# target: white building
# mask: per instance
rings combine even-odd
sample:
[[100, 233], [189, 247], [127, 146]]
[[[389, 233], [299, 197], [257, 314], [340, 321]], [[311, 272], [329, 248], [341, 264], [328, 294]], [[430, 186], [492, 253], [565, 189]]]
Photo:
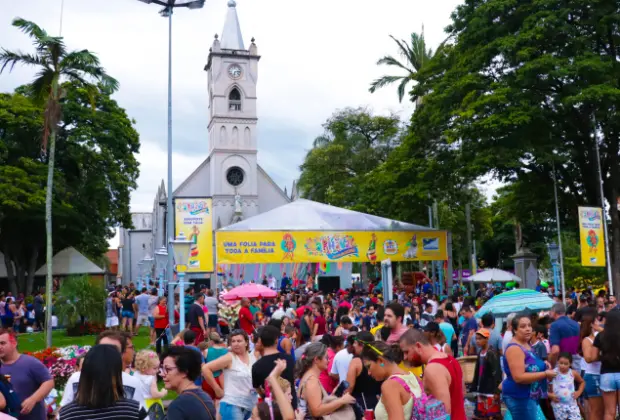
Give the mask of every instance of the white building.
[[[216, 35], [211, 48], [205, 68], [208, 80], [209, 112], [209, 154], [201, 165], [173, 191], [173, 197], [213, 197], [213, 230], [246, 218], [260, 214], [290, 202], [296, 198], [297, 191], [294, 186], [290, 197], [280, 189], [267, 173], [257, 163], [258, 146], [257, 129], [257, 85], [260, 56], [253, 38], [247, 50], [243, 40], [234, 0], [230, 0], [225, 23], [221, 38]], [[138, 262], [147, 255], [153, 256], [154, 252], [164, 245], [166, 222], [166, 191], [163, 181], [155, 197], [152, 213], [136, 213], [132, 215], [134, 229], [120, 229], [119, 276], [124, 284], [138, 280]], [[235, 197], [237, 193], [241, 198], [242, 216], [235, 215]]]

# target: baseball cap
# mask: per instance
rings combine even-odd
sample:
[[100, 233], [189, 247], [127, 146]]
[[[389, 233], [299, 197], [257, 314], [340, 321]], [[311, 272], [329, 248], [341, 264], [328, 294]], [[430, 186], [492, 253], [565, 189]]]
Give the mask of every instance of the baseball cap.
[[476, 334], [477, 334], [482, 336], [488, 339], [489, 337], [490, 339], [490, 333], [488, 329], [482, 328], [478, 330], [477, 329]]
[[424, 328], [423, 326], [423, 330], [426, 332], [430, 332], [430, 333], [434, 332], [438, 332], [440, 330], [439, 325], [438, 323], [431, 321], [432, 322], [428, 322]]

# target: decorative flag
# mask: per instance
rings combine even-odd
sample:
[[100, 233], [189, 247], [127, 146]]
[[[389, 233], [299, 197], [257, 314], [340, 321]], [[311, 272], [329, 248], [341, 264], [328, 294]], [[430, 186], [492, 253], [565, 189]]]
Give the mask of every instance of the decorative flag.
[[338, 270], [342, 270], [343, 266], [343, 263], [342, 262], [338, 262], [337, 265]]
[[602, 267], [606, 266], [606, 259], [605, 248], [606, 244], [602, 220], [603, 215], [601, 207], [578, 207], [581, 254], [581, 261], [583, 266], [594, 267]]

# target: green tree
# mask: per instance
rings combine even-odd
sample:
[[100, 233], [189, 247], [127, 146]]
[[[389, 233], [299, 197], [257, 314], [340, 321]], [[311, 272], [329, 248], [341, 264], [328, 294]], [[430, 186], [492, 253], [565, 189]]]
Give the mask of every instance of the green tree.
[[417, 82], [411, 95], [425, 98], [412, 117], [412, 135], [428, 144], [432, 150], [451, 150], [452, 161], [464, 163], [457, 172], [465, 177], [491, 174], [504, 182], [538, 186], [527, 201], [538, 202], [534, 194], [541, 193], [550, 201], [553, 196], [552, 174], [554, 166], [557, 172], [562, 224], [566, 225], [576, 218], [576, 205], [600, 205], [594, 138], [600, 147], [605, 199], [610, 205], [613, 266], [617, 288], [620, 277], [620, 217], [616, 200], [620, 194], [620, 118], [616, 110], [620, 99], [620, 65], [617, 59], [620, 47], [619, 12], [615, 1], [605, 0], [594, 3], [584, 0], [507, 2], [503, 0], [472, 0], [457, 8], [447, 32], [454, 34], [454, 44], [443, 49], [422, 69], [413, 76]]
[[[68, 84], [65, 88], [65, 96], [62, 100], [63, 112], [58, 131], [58, 157], [55, 171], [53, 203], [54, 219], [53, 227], [55, 234], [54, 253], [71, 245], [95, 261], [107, 250], [107, 242], [114, 234], [113, 226], [130, 226], [129, 197], [138, 175], [138, 164], [134, 155], [139, 151], [139, 137], [125, 111], [105, 93], [95, 97], [94, 106], [88, 93], [78, 85]], [[40, 151], [41, 132], [39, 122], [43, 120], [44, 109], [20, 94], [0, 94], [0, 160], [0, 185], [8, 185], [8, 200], [4, 199], [4, 188], [0, 194], [0, 249], [7, 263], [11, 291], [29, 293], [32, 289], [36, 268], [45, 263], [45, 192], [47, 164]], [[15, 198], [23, 198], [15, 206]]]
[[[92, 81], [98, 81], [103, 87], [111, 92], [118, 88], [118, 82], [106, 74], [97, 57], [87, 50], [67, 52], [63, 38], [50, 36], [47, 32], [34, 23], [17, 17], [13, 22], [13, 26], [20, 29], [31, 38], [35, 47], [35, 55], [31, 54], [3, 49], [0, 53], [0, 74], [8, 65], [12, 69], [17, 63], [35, 67], [39, 70], [35, 78], [30, 85], [33, 96], [45, 104], [45, 114], [43, 142], [43, 150], [47, 152], [47, 143], [49, 138], [48, 171], [46, 203], [46, 229], [47, 241], [46, 254], [48, 266], [46, 284], [47, 305], [51, 308], [52, 282], [52, 261], [53, 253], [52, 230], [52, 211], [54, 171], [57, 125], [60, 119], [61, 109], [60, 99], [63, 95], [62, 82], [66, 80], [79, 84], [93, 97], [99, 89]], [[47, 344], [51, 347], [51, 311], [47, 311], [47, 326]]]
[[102, 279], [96, 279], [85, 275], [83, 276], [73, 276], [64, 280], [60, 288], [56, 294], [56, 302], [54, 308], [59, 320], [60, 324], [68, 328], [73, 327], [81, 323], [82, 317], [90, 322], [101, 323], [105, 322], [105, 302], [107, 295]]
[[395, 116], [375, 116], [365, 108], [349, 109], [336, 112], [324, 125], [325, 133], [315, 139], [313, 147], [307, 154], [300, 168], [299, 188], [303, 197], [337, 206], [360, 210], [360, 189], [368, 174], [388, 158], [390, 153], [399, 143], [402, 130], [400, 120]]
[[432, 50], [426, 46], [423, 32], [419, 35], [415, 32], [411, 34], [411, 39], [410, 44], [405, 40], [399, 40], [390, 34], [390, 36], [398, 46], [398, 50], [401, 60], [390, 55], [385, 56], [377, 61], [377, 65], [387, 65], [396, 68], [404, 73], [403, 75], [395, 76], [386, 75], [372, 82], [369, 90], [372, 94], [378, 89], [392, 84], [398, 82], [397, 90], [399, 102], [402, 102], [406, 91], [407, 84], [413, 81], [413, 75], [422, 68], [432, 58], [433, 54]]

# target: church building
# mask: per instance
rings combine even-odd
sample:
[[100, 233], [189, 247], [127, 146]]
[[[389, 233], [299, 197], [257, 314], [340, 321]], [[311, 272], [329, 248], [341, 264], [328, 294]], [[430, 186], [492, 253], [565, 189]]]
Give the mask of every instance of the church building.
[[[225, 24], [221, 36], [215, 35], [205, 68], [208, 84], [209, 122], [209, 152], [204, 161], [194, 172], [173, 191], [173, 198], [212, 197], [213, 230], [268, 211], [297, 199], [297, 190], [294, 184], [290, 196], [280, 188], [257, 162], [258, 148], [257, 86], [260, 56], [253, 37], [247, 49], [244, 43], [234, 0], [229, 0]], [[166, 218], [175, 216], [166, 214], [166, 191], [163, 181], [155, 197], [152, 213], [133, 213], [134, 229], [121, 229], [119, 252], [119, 277], [123, 284], [136, 281], [140, 275], [138, 263], [147, 256], [151, 256], [166, 243]], [[207, 278], [209, 273], [202, 273], [191, 277]]]

